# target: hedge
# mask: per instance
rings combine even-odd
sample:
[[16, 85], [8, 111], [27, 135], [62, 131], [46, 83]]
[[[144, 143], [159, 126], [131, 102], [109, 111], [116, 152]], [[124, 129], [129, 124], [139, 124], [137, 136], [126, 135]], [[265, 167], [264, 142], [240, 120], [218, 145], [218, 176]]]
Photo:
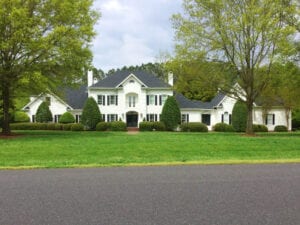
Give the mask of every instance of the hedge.
[[12, 130], [47, 130], [47, 123], [12, 123], [14, 124], [10, 124], [11, 131]]
[[109, 130], [114, 131], [127, 131], [127, 126], [125, 122], [119, 121], [113, 121], [115, 122], [111, 122], [109, 125]]
[[110, 123], [106, 122], [99, 122], [96, 126], [96, 131], [108, 131], [110, 127]]
[[165, 131], [166, 129], [165, 124], [162, 122], [148, 122], [144, 121], [146, 122], [140, 122], [139, 125], [139, 130], [142, 131]]
[[224, 123], [218, 123], [214, 125], [213, 130], [217, 132], [235, 132], [234, 128], [232, 127], [234, 126]]
[[261, 124], [253, 124], [253, 131], [256, 132], [268, 132], [268, 129], [265, 125]]
[[82, 124], [78, 123], [79, 124], [72, 124], [71, 127], [71, 131], [83, 131], [84, 130], [84, 126]]
[[274, 131], [277, 132], [287, 132], [288, 130], [286, 126], [282, 125], [277, 125], [276, 127], [275, 125]]
[[206, 125], [200, 122], [192, 122], [188, 123], [184, 123], [180, 125], [180, 127], [181, 131], [186, 132], [208, 132], [208, 129]]

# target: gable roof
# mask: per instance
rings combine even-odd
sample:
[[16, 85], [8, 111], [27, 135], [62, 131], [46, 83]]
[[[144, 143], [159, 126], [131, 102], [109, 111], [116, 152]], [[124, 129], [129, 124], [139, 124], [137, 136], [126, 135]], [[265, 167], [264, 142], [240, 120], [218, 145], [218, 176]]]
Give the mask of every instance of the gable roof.
[[87, 89], [87, 85], [83, 85], [78, 88], [69, 88], [65, 89], [64, 94], [64, 100], [74, 109], [83, 109], [84, 104], [88, 97]]
[[101, 80], [97, 83], [91, 86], [93, 89], [93, 87], [100, 88], [115, 88], [120, 84], [129, 76], [132, 74], [138, 78], [142, 83], [146, 85], [146, 87], [153, 88], [170, 88], [171, 86], [163, 81], [161, 79], [154, 75], [145, 71], [139, 70], [141, 71], [119, 71]]

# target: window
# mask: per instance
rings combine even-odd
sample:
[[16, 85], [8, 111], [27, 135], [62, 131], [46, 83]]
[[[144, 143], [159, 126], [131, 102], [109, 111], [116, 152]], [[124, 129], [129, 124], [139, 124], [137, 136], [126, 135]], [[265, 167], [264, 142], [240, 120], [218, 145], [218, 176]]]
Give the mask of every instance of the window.
[[134, 80], [130, 80], [129, 83], [135, 83], [135, 81]]
[[105, 114], [101, 114], [102, 120], [100, 121], [105, 122], [105, 117], [106, 119]]
[[136, 96], [128, 96], [128, 106], [131, 107], [135, 107], [136, 103]]
[[55, 115], [54, 118], [54, 122], [57, 123], [59, 122], [59, 117], [60, 119], [61, 115]]
[[168, 95], [160, 95], [160, 103], [159, 101], [160, 105], [164, 105], [164, 104], [168, 97]]
[[78, 123], [79, 123], [81, 119], [81, 115], [76, 115], [75, 118], [75, 122]]
[[147, 105], [157, 105], [157, 96], [155, 95], [147, 95]]
[[189, 121], [189, 114], [181, 114], [181, 123], [188, 123]]
[[118, 96], [116, 95], [111, 95], [107, 96], [107, 105], [118, 105]]
[[275, 123], [275, 114], [268, 114], [267, 113], [266, 118], [265, 124], [268, 125], [274, 125]]
[[146, 121], [147, 120], [149, 122], [153, 122], [158, 121], [158, 117], [157, 114], [147, 114], [146, 118], [147, 117]]
[[105, 95], [98, 95], [97, 98], [98, 105], [105, 105]]
[[230, 114], [227, 112], [226, 111], [223, 115], [222, 113], [221, 120], [222, 123], [231, 124], [231, 114]]
[[49, 107], [51, 104], [51, 97], [45, 97], [45, 101], [48, 105]]
[[203, 123], [209, 126], [211, 123], [211, 115], [209, 114], [202, 114], [201, 118], [202, 116], [202, 123]]
[[116, 114], [107, 114], [107, 122], [113, 122], [118, 120], [118, 115]]
[[32, 115], [32, 122], [36, 122], [35, 119], [35, 115]]

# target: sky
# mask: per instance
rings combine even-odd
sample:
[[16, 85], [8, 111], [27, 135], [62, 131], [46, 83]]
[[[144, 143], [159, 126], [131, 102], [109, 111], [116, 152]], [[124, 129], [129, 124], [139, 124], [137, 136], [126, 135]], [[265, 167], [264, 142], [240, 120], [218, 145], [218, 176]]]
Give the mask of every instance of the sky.
[[101, 12], [101, 17], [95, 28], [97, 35], [92, 44], [92, 50], [94, 55], [93, 64], [96, 68], [104, 70], [106, 73], [109, 69], [120, 68], [124, 66], [139, 65], [150, 62], [156, 62], [160, 52], [167, 52], [172, 53], [174, 45], [174, 30], [170, 18], [174, 14], [182, 11], [182, 0], [95, 0], [94, 8]]

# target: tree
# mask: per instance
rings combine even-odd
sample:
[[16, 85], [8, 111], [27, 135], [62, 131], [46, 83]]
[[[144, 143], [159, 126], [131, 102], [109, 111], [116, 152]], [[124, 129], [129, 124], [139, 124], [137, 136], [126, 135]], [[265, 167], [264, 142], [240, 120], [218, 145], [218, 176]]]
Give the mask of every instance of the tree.
[[[247, 107], [247, 125], [246, 134], [253, 134], [253, 121], [252, 114], [253, 104], [260, 94], [268, 85], [271, 78], [270, 70], [274, 62], [278, 57], [280, 53], [289, 54], [293, 51], [293, 46], [289, 38], [296, 33], [294, 27], [285, 22], [284, 17], [286, 15], [295, 18], [297, 13], [295, 9], [295, 3], [289, 0], [285, 1], [279, 0], [216, 0], [212, 1], [202, 0], [184, 0], [184, 15], [178, 14], [173, 16], [173, 22], [176, 32], [176, 37], [178, 42], [176, 48], [176, 54], [182, 57], [182, 55], [191, 58], [195, 55], [203, 55], [211, 60], [223, 61], [231, 64], [234, 69], [238, 71], [235, 75], [235, 80], [239, 85], [229, 87], [227, 82], [219, 88], [245, 102]], [[262, 65], [266, 69], [262, 74], [261, 72]]]
[[241, 101], [237, 101], [234, 106], [232, 112], [232, 125], [235, 131], [238, 132], [245, 132], [247, 124], [247, 107], [245, 103]]
[[75, 119], [73, 115], [69, 112], [65, 112], [64, 115], [63, 113], [59, 119], [59, 123], [67, 124], [70, 123], [74, 123], [75, 121]]
[[169, 96], [166, 101], [163, 107], [161, 115], [161, 121], [164, 122], [165, 125], [167, 130], [172, 131], [180, 124], [181, 120], [181, 113], [177, 102], [174, 96]]
[[84, 107], [83, 108], [83, 109], [81, 117], [81, 122], [87, 129], [91, 130], [95, 130], [96, 126], [100, 121], [101, 123], [101, 114], [98, 106], [94, 98], [90, 97], [86, 100]]
[[52, 121], [53, 119], [52, 114], [49, 108], [49, 104], [46, 102], [42, 102], [39, 106], [36, 113], [36, 122], [47, 123]]
[[88, 68], [91, 62], [92, 54], [88, 47], [95, 33], [92, 28], [99, 16], [97, 12], [91, 9], [93, 2], [92, 0], [46, 0], [42, 1], [36, 0], [28, 0], [24, 1], [14, 0], [0, 0], [0, 34], [0, 86], [3, 114], [3, 128], [2, 133], [7, 135], [10, 134], [9, 119], [9, 109], [13, 107], [12, 101], [16, 96], [18, 92], [40, 90], [54, 89], [59, 85], [61, 86], [70, 84], [82, 76], [84, 70]]

